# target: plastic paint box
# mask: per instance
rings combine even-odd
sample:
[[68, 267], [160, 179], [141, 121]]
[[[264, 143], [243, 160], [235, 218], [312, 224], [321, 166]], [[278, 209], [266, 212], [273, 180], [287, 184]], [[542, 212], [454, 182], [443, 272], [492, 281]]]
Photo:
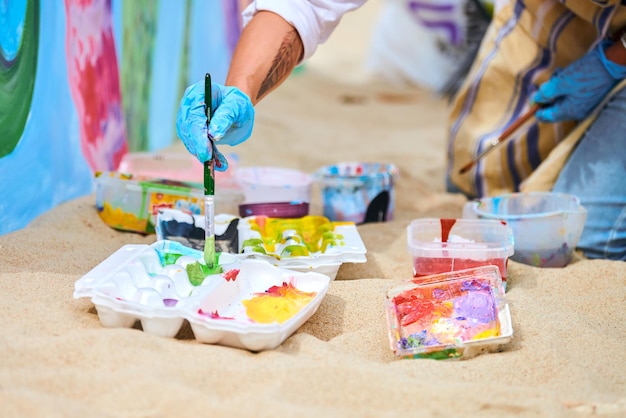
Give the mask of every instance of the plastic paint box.
[[96, 206], [100, 217], [108, 225], [116, 229], [150, 234], [155, 232], [156, 218], [159, 209], [174, 208], [186, 211], [195, 214], [202, 214], [204, 197], [201, 184], [197, 184], [166, 180], [151, 180], [115, 172], [96, 173]]
[[135, 152], [125, 154], [120, 162], [117, 171], [147, 178], [159, 178], [159, 177], [186, 182], [193, 182], [202, 181], [204, 174], [204, 166], [195, 157], [186, 152], [177, 153], [159, 152]]
[[245, 204], [286, 202], [299, 203], [304, 202], [309, 203], [311, 199], [311, 191], [313, 180], [309, 174], [296, 170], [278, 167], [264, 166], [253, 167], [241, 167], [237, 169], [234, 176], [243, 192]]
[[398, 179], [399, 175], [397, 168], [392, 164], [349, 162], [344, 162], [334, 165], [330, 165], [321, 168], [313, 175], [321, 190], [324, 212], [324, 216], [333, 221], [349, 221], [357, 224], [373, 222], [389, 221], [393, 219], [395, 203], [395, 195], [394, 186]]
[[583, 232], [588, 211], [581, 205], [578, 197], [570, 194], [547, 192], [533, 192], [529, 193], [514, 193], [485, 198], [465, 204], [463, 217], [469, 219], [498, 220], [506, 222], [512, 229], [515, 242], [515, 253], [511, 258], [516, 261], [538, 267], [564, 267], [571, 261], [573, 253]]
[[414, 279], [390, 288], [386, 293], [385, 302], [390, 348], [398, 356], [404, 358], [452, 359], [467, 359], [482, 353], [496, 351], [511, 340], [513, 333], [509, 307], [506, 302], [498, 269], [495, 265], [422, 277], [419, 281]]
[[[121, 159], [117, 172], [130, 174], [144, 178], [165, 178], [185, 182], [198, 182], [203, 181], [204, 175], [204, 166], [196, 157], [186, 152], [133, 152], [125, 154]], [[227, 154], [228, 166], [227, 171], [215, 171], [215, 182], [222, 187], [236, 188], [236, 183], [234, 177], [238, 163], [238, 156], [235, 154]]]
[[508, 258], [514, 253], [514, 242], [512, 230], [503, 222], [494, 220], [422, 218], [412, 221], [407, 228], [407, 241], [408, 249], [412, 256], [414, 277], [424, 276], [489, 265], [494, 265], [498, 267], [502, 280], [506, 286]]

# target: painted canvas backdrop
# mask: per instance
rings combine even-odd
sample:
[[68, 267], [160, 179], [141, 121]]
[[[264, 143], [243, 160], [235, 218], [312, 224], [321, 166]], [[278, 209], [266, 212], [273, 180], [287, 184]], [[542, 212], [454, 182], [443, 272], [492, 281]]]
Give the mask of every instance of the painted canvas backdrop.
[[116, 169], [125, 152], [157, 150], [176, 142], [175, 119], [177, 107], [184, 90], [191, 83], [202, 80], [208, 70], [215, 81], [223, 82], [240, 29], [240, 9], [248, 2], [236, 0], [70, 0], [58, 1], [29, 0], [0, 1], [0, 235], [25, 227], [36, 217], [64, 201], [93, 192], [93, 172]]

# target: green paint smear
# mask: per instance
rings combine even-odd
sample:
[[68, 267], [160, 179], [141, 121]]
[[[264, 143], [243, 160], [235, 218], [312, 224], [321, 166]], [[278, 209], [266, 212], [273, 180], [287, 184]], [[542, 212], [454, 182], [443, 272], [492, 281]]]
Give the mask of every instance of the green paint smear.
[[123, 46], [120, 73], [124, 112], [129, 149], [132, 152], [149, 150], [149, 138], [148, 129], [150, 92], [158, 15], [158, 2], [153, 0], [122, 1]]
[[21, 43], [17, 54], [13, 60], [9, 61], [0, 52], [0, 133], [0, 159], [12, 152], [21, 138], [30, 111], [34, 87], [38, 56], [39, 22], [40, 0], [27, 0]]
[[429, 353], [423, 353], [411, 355], [406, 357], [407, 358], [421, 359], [444, 360], [444, 359], [457, 358], [461, 357], [462, 353], [457, 349], [451, 348], [452, 349], [447, 349], [435, 352]]
[[[214, 274], [219, 274], [223, 272], [222, 267], [216, 262], [212, 268], [208, 266], [199, 262], [195, 262], [187, 265], [186, 270], [190, 283], [194, 286], [200, 286], [203, 282], [207, 276]], [[216, 260], [220, 259], [219, 258], [219, 252], [216, 256]]]
[[175, 264], [176, 264], [177, 260], [183, 255], [179, 253], [173, 253], [165, 252], [163, 256], [163, 260], [164, 266]]

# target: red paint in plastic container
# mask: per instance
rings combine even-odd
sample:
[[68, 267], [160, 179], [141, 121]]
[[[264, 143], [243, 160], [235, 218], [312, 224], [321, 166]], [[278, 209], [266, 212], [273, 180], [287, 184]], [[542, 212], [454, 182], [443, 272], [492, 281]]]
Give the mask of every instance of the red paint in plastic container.
[[469, 219], [448, 219], [426, 218], [412, 221], [407, 228], [407, 239], [408, 249], [413, 259], [413, 277], [417, 278], [430, 275], [490, 265], [498, 266], [503, 282], [506, 283], [508, 258], [513, 254], [513, 237], [511, 229], [504, 222]]

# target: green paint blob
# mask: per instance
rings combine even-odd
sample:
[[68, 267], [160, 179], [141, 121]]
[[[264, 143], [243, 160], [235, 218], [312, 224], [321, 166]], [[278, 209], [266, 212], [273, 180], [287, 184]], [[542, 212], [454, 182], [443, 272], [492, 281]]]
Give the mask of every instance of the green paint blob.
[[453, 358], [458, 358], [462, 356], [462, 352], [454, 348], [451, 348], [440, 351], [437, 351], [429, 353], [422, 353], [409, 356], [406, 358], [424, 359], [439, 360], [443, 360]]
[[190, 283], [194, 286], [200, 286], [203, 282], [207, 276], [214, 274], [219, 274], [223, 272], [223, 268], [216, 263], [219, 258], [219, 252], [216, 258], [216, 261], [213, 267], [208, 266], [199, 262], [191, 263], [186, 266], [186, 270]]
[[288, 245], [283, 249], [281, 253], [281, 257], [289, 257], [306, 256], [304, 257], [310, 256], [310, 253], [306, 247], [307, 246], [299, 245]]
[[183, 255], [179, 253], [172, 253], [166, 252], [163, 256], [163, 261], [165, 266], [169, 265], [176, 264], [177, 260]]
[[244, 240], [242, 247], [251, 247], [260, 246], [264, 245], [263, 240], [258, 238], [251, 238]]

